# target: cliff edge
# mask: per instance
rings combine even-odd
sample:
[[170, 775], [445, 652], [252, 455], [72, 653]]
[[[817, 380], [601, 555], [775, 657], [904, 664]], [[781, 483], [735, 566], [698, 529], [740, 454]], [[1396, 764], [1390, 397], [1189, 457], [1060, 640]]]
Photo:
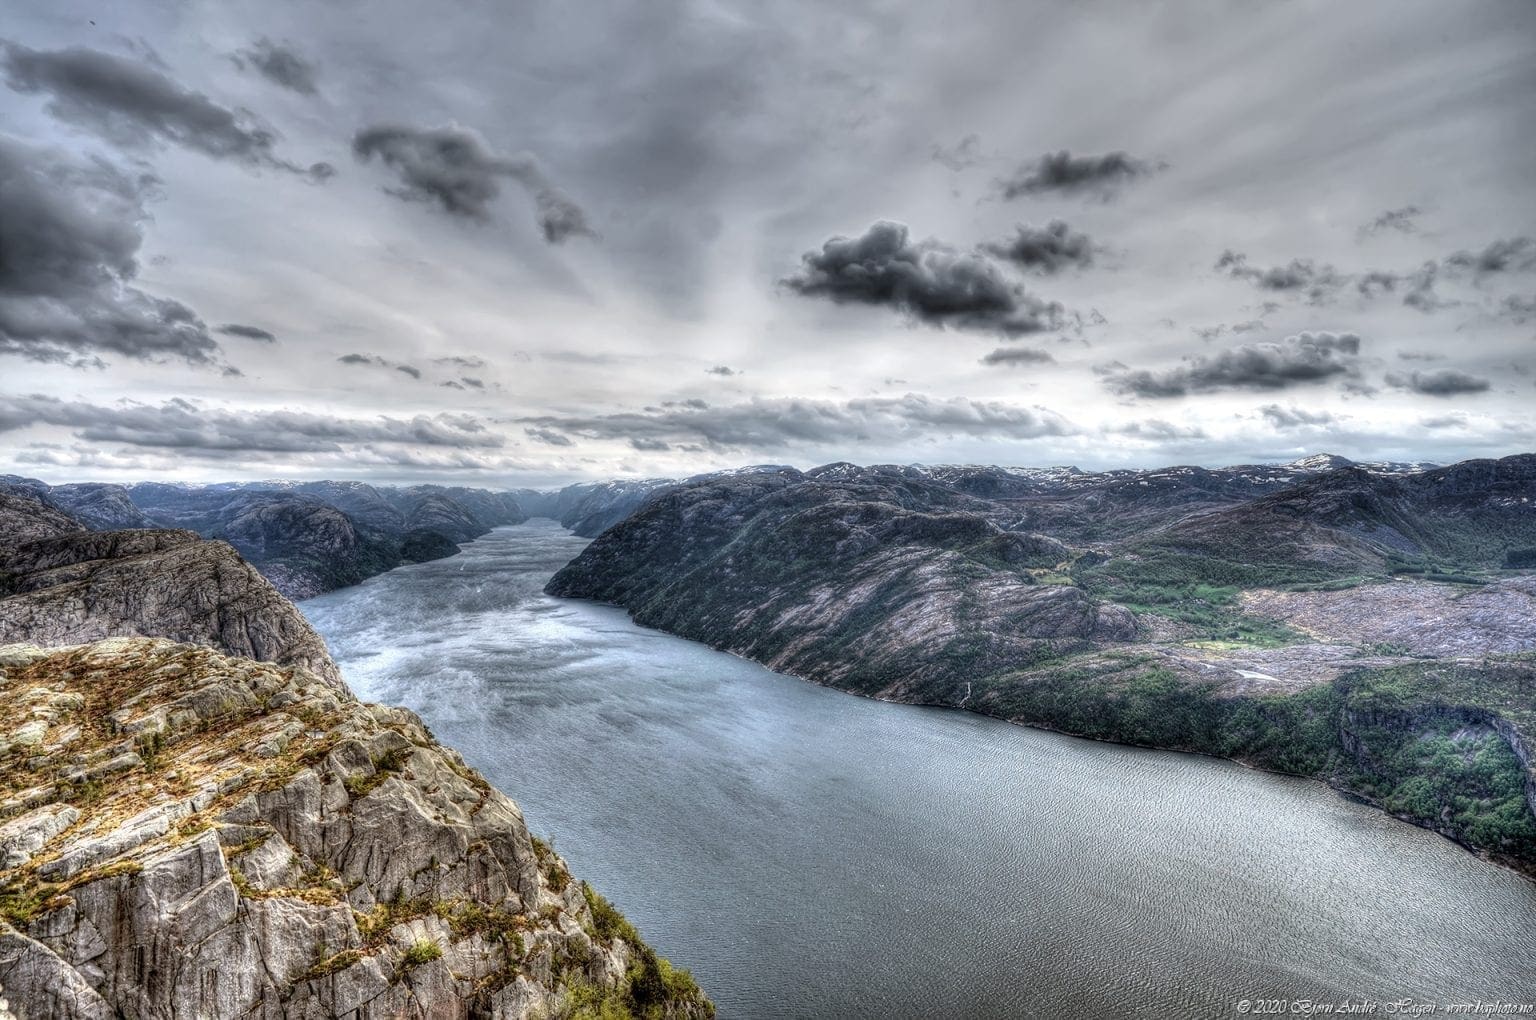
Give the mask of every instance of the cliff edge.
[[0, 493], [0, 1013], [1, 1017], [80, 1018], [131, 1016], [615, 1018], [698, 1020], [715, 1012], [689, 976], [658, 957], [624, 918], [528, 831], [519, 809], [405, 710], [361, 703], [348, 691], [321, 640], [296, 609], [230, 546], [180, 530], [87, 531], [40, 501]]

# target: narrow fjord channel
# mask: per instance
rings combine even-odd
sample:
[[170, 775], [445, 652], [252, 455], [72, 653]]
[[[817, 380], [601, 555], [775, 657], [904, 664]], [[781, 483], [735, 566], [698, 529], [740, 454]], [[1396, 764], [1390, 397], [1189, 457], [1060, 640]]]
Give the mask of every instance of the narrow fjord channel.
[[534, 832], [552, 836], [574, 871], [615, 900], [659, 951], [692, 970], [727, 1018], [1235, 1016], [1239, 1000], [1536, 1002], [1536, 885], [1477, 859], [1442, 838], [1346, 800], [1322, 786], [1199, 757], [1092, 743], [951, 711], [885, 704], [824, 689], [631, 623], [621, 609], [544, 597], [543, 583], [586, 544], [549, 521], [498, 529], [452, 558], [404, 568], [301, 604], [363, 699], [407, 705], [521, 805]]

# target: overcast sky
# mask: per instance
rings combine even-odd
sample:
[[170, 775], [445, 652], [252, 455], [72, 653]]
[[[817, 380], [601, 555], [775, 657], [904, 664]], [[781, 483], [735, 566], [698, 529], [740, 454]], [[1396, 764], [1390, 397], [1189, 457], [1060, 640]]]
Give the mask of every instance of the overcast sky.
[[23, 1], [7, 5], [0, 67], [0, 470], [50, 479], [334, 477], [520, 485], [626, 475], [676, 475], [747, 463], [956, 462], [1101, 467], [1284, 460], [1325, 450], [1360, 459], [1452, 460], [1536, 449], [1536, 4], [1419, 2], [779, 2], [490, 3], [483, 0]]

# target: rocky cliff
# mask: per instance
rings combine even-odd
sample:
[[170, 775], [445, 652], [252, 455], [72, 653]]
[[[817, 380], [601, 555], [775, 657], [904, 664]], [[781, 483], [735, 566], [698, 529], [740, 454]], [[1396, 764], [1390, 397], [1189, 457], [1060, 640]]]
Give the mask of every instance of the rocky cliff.
[[203, 540], [193, 532], [170, 530], [89, 531], [69, 531], [0, 548], [0, 642], [28, 641], [45, 645], [71, 644], [117, 636], [153, 636], [215, 646], [236, 655], [282, 664], [305, 666], [331, 685], [341, 686], [341, 678], [321, 639], [294, 606], [228, 544]]
[[360, 703], [348, 692], [321, 641], [296, 610], [231, 547], [178, 529], [88, 532], [35, 498], [0, 494], [0, 743], [0, 986], [11, 1014], [25, 1018], [224, 1016], [301, 1017], [707, 1018], [714, 1010], [689, 977], [655, 954], [616, 910], [529, 832], [517, 806], [435, 739], [411, 712]]
[[0, 981], [12, 1010], [22, 1017], [525, 1017], [563, 1015], [704, 1018], [714, 1011], [689, 978], [656, 956], [606, 901], [572, 877], [562, 859], [531, 835], [518, 808], [403, 710], [362, 704], [302, 666], [278, 666], [161, 640], [115, 639], [64, 649], [0, 647], [0, 730], [6, 767], [0, 780]]

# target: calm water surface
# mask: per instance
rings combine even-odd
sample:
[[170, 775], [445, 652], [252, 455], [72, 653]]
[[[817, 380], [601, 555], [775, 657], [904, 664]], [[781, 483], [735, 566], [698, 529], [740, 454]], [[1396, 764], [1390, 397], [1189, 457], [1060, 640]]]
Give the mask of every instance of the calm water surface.
[[521, 805], [534, 832], [551, 835], [575, 871], [616, 901], [661, 953], [693, 971], [727, 1017], [1233, 1017], [1242, 999], [1536, 1002], [1536, 885], [1478, 860], [1439, 837], [1347, 801], [1316, 783], [1252, 772], [1222, 761], [1083, 741], [954, 712], [880, 703], [813, 686], [681, 639], [635, 627], [620, 609], [542, 596], [543, 583], [586, 544], [546, 520], [497, 530], [450, 559], [404, 568], [302, 604], [362, 698], [407, 705]]

